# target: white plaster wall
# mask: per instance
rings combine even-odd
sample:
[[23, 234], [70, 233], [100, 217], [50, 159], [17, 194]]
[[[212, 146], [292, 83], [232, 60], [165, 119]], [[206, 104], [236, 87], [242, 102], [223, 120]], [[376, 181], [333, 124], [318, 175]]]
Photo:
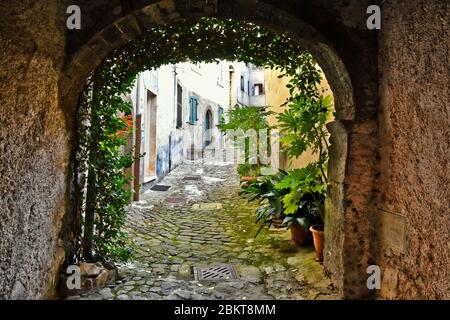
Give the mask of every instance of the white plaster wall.
[[[233, 81], [235, 85], [235, 95], [237, 98], [237, 103], [243, 105], [265, 106], [265, 95], [257, 96], [253, 96], [252, 93], [253, 89], [253, 85], [257, 83], [262, 83], [265, 87], [265, 75], [264, 70], [259, 69], [252, 65], [241, 62], [233, 62], [232, 64], [234, 71], [234, 79]], [[244, 78], [244, 91], [241, 90], [241, 76], [245, 77]], [[250, 83], [250, 89], [249, 86], [249, 81]]]
[[[197, 158], [203, 148], [204, 150], [206, 115], [207, 111], [210, 110], [212, 115], [212, 125], [211, 134], [213, 137], [212, 143], [208, 147], [209, 150], [215, 149], [218, 153], [221, 146], [221, 135], [219, 130], [217, 127], [219, 120], [218, 113], [219, 115], [219, 105], [217, 102], [210, 100], [198, 95], [194, 92], [185, 87], [184, 104], [183, 112], [186, 116], [187, 121], [189, 114], [189, 96], [195, 95], [198, 100], [198, 121], [194, 124], [185, 122], [183, 127], [184, 141], [184, 154], [187, 155], [191, 153], [192, 145], [195, 153]], [[206, 151], [205, 156], [210, 155]], [[228, 108], [224, 108], [225, 113]]]
[[[183, 128], [179, 130], [184, 138], [183, 155], [190, 160], [193, 145], [194, 157], [198, 158], [204, 148], [205, 135], [205, 119], [207, 110], [211, 111], [213, 123], [212, 130], [213, 141], [207, 149], [217, 149], [221, 147], [221, 135], [217, 127], [219, 119], [219, 106], [226, 113], [229, 107], [230, 93], [230, 85], [229, 70], [230, 62], [224, 61], [208, 64], [204, 63], [198, 64], [183, 63], [177, 65], [177, 71], [178, 83], [183, 87]], [[198, 119], [196, 123], [192, 124], [188, 122], [190, 113], [190, 108], [189, 101], [191, 96], [197, 97], [198, 101]]]
[[[172, 66], [167, 65], [155, 70], [143, 72], [139, 74], [130, 96], [133, 103], [134, 114], [142, 114], [142, 124], [141, 129], [144, 131], [141, 146], [141, 154], [145, 153], [145, 145], [148, 144], [149, 134], [145, 122], [151, 120], [144, 115], [149, 112], [148, 107], [147, 99], [149, 91], [157, 96], [156, 100], [157, 104], [156, 113], [157, 120], [156, 135], [157, 139], [156, 144], [157, 157], [156, 164], [158, 176], [162, 176], [169, 171], [169, 137], [173, 132], [175, 127], [174, 122], [175, 117], [174, 110], [174, 75]], [[141, 172], [143, 173], [144, 167], [149, 160], [147, 155], [141, 161]], [[143, 182], [143, 176], [141, 175], [140, 181]]]
[[222, 61], [219, 63], [201, 63], [199, 64], [183, 63], [177, 65], [177, 73], [178, 80], [184, 87], [200, 96], [220, 105], [224, 108], [227, 108], [229, 103], [229, 70], [228, 72], [229, 65], [226, 61]]
[[[242, 62], [235, 62], [234, 64], [233, 62], [234, 74], [234, 81], [235, 86], [234, 91], [235, 89], [235, 95], [237, 100], [237, 104], [245, 105], [249, 105], [249, 100], [248, 83], [250, 76], [250, 72], [246, 64]], [[244, 78], [244, 91], [241, 90], [241, 76], [245, 77]]]
[[249, 68], [250, 72], [249, 76], [250, 80], [250, 102], [249, 100], [250, 105], [259, 106], [265, 106], [266, 102], [265, 95], [261, 95], [255, 96], [253, 94], [253, 88], [254, 84], [263, 84], [265, 91], [265, 74], [264, 69], [261, 69], [254, 66], [250, 66]]
[[[133, 102], [134, 114], [142, 114], [144, 134], [142, 140], [141, 155], [146, 151], [145, 145], [148, 145], [149, 133], [144, 122], [150, 119], [144, 115], [148, 112], [147, 95], [149, 90], [157, 96], [157, 159], [156, 163], [158, 176], [163, 176], [169, 172], [169, 143], [171, 147], [170, 156], [172, 169], [183, 162], [191, 145], [190, 141], [194, 141], [196, 149], [201, 150], [203, 147], [206, 110], [210, 109], [213, 117], [213, 134], [215, 138], [210, 148], [217, 149], [221, 147], [221, 135], [217, 127], [218, 122], [219, 106], [223, 108], [224, 113], [228, 111], [230, 96], [230, 85], [229, 70], [230, 62], [223, 61], [219, 63], [201, 64], [182, 63], [175, 66], [171, 65], [162, 66], [156, 70], [141, 72], [129, 97]], [[183, 97], [182, 128], [176, 128], [176, 97], [177, 83], [183, 87]], [[198, 121], [194, 124], [188, 124], [190, 110], [189, 99], [193, 95], [197, 96], [199, 102], [198, 111]], [[148, 155], [141, 159], [141, 172], [144, 172], [144, 167], [149, 160]], [[143, 182], [142, 174], [140, 181]]]
[[172, 147], [172, 143], [176, 140], [174, 136], [175, 126], [175, 104], [176, 92], [174, 86], [175, 82], [173, 66], [167, 65], [158, 69], [158, 104], [157, 113], [158, 117], [157, 120], [157, 172], [158, 176], [164, 176], [169, 170], [169, 152], [172, 160], [172, 168], [177, 164], [174, 161], [174, 154], [169, 149], [169, 143]]

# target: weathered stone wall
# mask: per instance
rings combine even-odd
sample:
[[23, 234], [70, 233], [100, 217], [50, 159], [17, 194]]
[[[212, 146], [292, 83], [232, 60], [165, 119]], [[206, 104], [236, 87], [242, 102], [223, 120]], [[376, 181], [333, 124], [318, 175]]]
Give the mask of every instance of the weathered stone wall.
[[382, 28], [379, 39], [379, 64], [381, 108], [380, 112], [381, 160], [380, 194], [377, 208], [404, 216], [406, 239], [404, 249], [395, 250], [387, 246], [379, 251], [379, 260], [383, 277], [381, 295], [386, 298], [423, 299], [450, 299], [450, 151], [450, 41], [449, 21], [450, 15], [450, 5], [448, 1], [434, 0], [424, 0], [404, 1], [388, 1], [384, 4]]
[[61, 1], [36, 1], [32, 0], [16, 1], [0, 1], [0, 202], [0, 299], [11, 298], [43, 298], [51, 294], [49, 290], [54, 284], [54, 276], [65, 251], [58, 247], [58, 238], [61, 226], [61, 219], [66, 210], [66, 204], [68, 160], [68, 139], [70, 132], [65, 126], [65, 118], [59, 103], [58, 83], [64, 55], [64, 16], [65, 8], [61, 8]]

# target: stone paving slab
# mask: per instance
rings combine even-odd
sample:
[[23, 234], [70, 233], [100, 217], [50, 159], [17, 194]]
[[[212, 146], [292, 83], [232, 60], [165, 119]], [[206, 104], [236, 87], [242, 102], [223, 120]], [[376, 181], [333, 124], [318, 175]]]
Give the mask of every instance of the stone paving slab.
[[[256, 239], [255, 235], [259, 227], [255, 223], [255, 206], [238, 196], [239, 182], [235, 167], [230, 165], [203, 165], [196, 163], [180, 165], [159, 183], [172, 186], [167, 192], [147, 191], [142, 195], [142, 200], [129, 206], [126, 227], [126, 231], [136, 245], [134, 251], [135, 258], [131, 263], [119, 264], [119, 275], [121, 279], [113, 286], [82, 296], [70, 297], [70, 299], [113, 299], [117, 300], [140, 299], [187, 299], [198, 300], [259, 299], [263, 300], [278, 299], [323, 299], [338, 298], [329, 282], [323, 275], [322, 267], [314, 261], [313, 248], [299, 248], [292, 242], [288, 231], [278, 229], [262, 230]], [[237, 279], [222, 281], [195, 281], [192, 268], [219, 264], [230, 264], [237, 270]], [[181, 206], [166, 203], [166, 198], [185, 199]], [[200, 176], [199, 180], [193, 181], [182, 178]], [[186, 193], [187, 187], [195, 184], [195, 188], [189, 187], [192, 192]]]
[[194, 203], [191, 209], [195, 211], [205, 210], [209, 210], [210, 211], [222, 209], [222, 204], [220, 203]]

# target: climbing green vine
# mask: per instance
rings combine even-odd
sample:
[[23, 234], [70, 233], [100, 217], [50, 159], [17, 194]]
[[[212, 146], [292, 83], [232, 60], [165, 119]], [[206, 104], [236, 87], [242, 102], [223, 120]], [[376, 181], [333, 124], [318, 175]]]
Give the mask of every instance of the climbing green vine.
[[288, 36], [275, 33], [250, 23], [212, 18], [202, 18], [195, 21], [156, 26], [123, 47], [113, 52], [98, 68], [92, 75], [85, 89], [80, 102], [79, 122], [79, 144], [77, 153], [78, 213], [78, 217], [85, 217], [77, 233], [74, 255], [77, 259], [104, 261], [109, 259], [118, 260], [126, 260], [130, 258], [129, 242], [122, 230], [125, 220], [125, 207], [130, 199], [130, 194], [125, 187], [128, 182], [123, 170], [131, 165], [131, 157], [120, 150], [127, 140], [116, 133], [126, 129], [127, 126], [121, 115], [131, 113], [131, 105], [122, 101], [122, 97], [130, 93], [136, 76], [143, 71], [157, 68], [163, 65], [184, 62], [214, 62], [218, 59], [247, 62], [258, 66], [280, 70], [284, 75], [296, 76], [291, 84], [297, 89], [307, 92], [317, 85], [319, 78], [309, 76], [316, 73], [316, 63], [310, 54]]

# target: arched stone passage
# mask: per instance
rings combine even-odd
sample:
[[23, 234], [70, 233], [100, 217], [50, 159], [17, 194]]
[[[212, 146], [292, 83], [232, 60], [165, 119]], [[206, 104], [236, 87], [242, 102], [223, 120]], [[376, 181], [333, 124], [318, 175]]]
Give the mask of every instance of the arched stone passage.
[[[204, 16], [214, 16], [239, 19], [256, 23], [278, 32], [286, 32], [312, 52], [323, 68], [337, 97], [336, 106], [338, 113], [337, 119], [346, 125], [344, 139], [367, 142], [366, 133], [353, 130], [355, 114], [367, 114], [366, 95], [374, 95], [376, 90], [367, 90], [353, 94], [352, 87], [360, 82], [351, 80], [352, 72], [360, 78], [366, 78], [365, 87], [375, 83], [373, 74], [358, 67], [359, 61], [341, 56], [339, 50], [344, 52], [357, 44], [366, 43], [365, 50], [360, 56], [370, 60], [374, 58], [373, 46], [374, 39], [364, 34], [353, 39], [350, 35], [346, 35], [345, 24], [338, 27], [339, 35], [335, 40], [324, 32], [331, 25], [339, 25], [339, 14], [335, 16], [328, 4], [324, 2], [318, 6], [320, 13], [304, 4], [298, 6], [293, 3], [280, 5], [274, 1], [187, 1], [165, 0], [160, 1], [132, 1], [122, 8], [122, 1], [98, 1], [94, 3], [83, 1], [75, 1], [80, 5], [84, 19], [82, 32], [72, 31], [62, 34], [60, 29], [60, 39], [66, 39], [66, 53], [60, 59], [62, 74], [59, 78], [59, 89], [56, 96], [60, 101], [63, 112], [65, 122], [60, 121], [58, 131], [49, 134], [67, 138], [71, 141], [62, 140], [57, 150], [61, 151], [61, 165], [56, 169], [61, 177], [66, 176], [65, 186], [55, 198], [60, 198], [61, 205], [41, 209], [52, 215], [60, 223], [60, 217], [65, 213], [64, 228], [54, 224], [46, 236], [51, 246], [31, 262], [31, 275], [22, 279], [26, 270], [23, 259], [16, 259], [15, 266], [7, 263], [1, 266], [11, 275], [2, 284], [6, 297], [40, 297], [53, 291], [57, 277], [58, 267], [62, 261], [60, 238], [70, 237], [70, 160], [71, 149], [74, 145], [75, 106], [84, 82], [87, 77], [107, 55], [155, 24], [168, 23]], [[342, 223], [336, 235], [329, 233], [329, 244], [340, 243], [337, 247], [328, 246], [325, 265], [344, 295], [357, 297], [368, 295], [363, 286], [362, 270], [367, 260], [366, 230], [361, 228], [353, 243], [349, 242], [349, 248], [359, 248], [356, 258], [345, 261], [343, 242], [335, 242], [334, 238], [343, 239]], [[346, 162], [344, 177], [348, 180], [338, 184], [341, 192], [333, 205], [336, 225], [345, 221], [349, 225], [367, 225], [365, 213], [369, 212], [372, 188], [371, 179], [367, 179], [365, 188], [370, 191], [356, 207], [344, 208], [345, 198], [352, 198], [342, 186], [355, 186], [360, 192], [357, 166], [352, 163], [358, 155], [359, 148], [350, 148], [345, 152]], [[367, 117], [359, 117], [371, 135], [377, 122]], [[363, 6], [352, 9], [358, 13], [356, 20], [363, 25]], [[52, 18], [54, 22], [58, 12], [64, 12], [64, 5], [55, 6]], [[38, 287], [30, 281], [30, 277], [41, 278], [43, 284]], [[352, 211], [362, 212], [353, 222], [347, 215]], [[374, 171], [374, 167], [364, 171], [369, 178]], [[328, 12], [329, 19], [324, 21], [318, 17]], [[39, 235], [37, 223], [30, 227]], [[38, 177], [48, 183], [50, 178]], [[344, 279], [344, 274], [351, 274], [348, 280]], [[3, 244], [8, 245], [13, 241], [6, 240]], [[374, 102], [375, 96], [367, 100]], [[353, 170], [354, 176], [348, 176]], [[50, 167], [52, 162], [43, 167]], [[369, 125], [367, 119], [372, 121]]]
[[[331, 182], [330, 191], [333, 195], [327, 205], [327, 212], [325, 267], [344, 296], [355, 297], [368, 296], [365, 280], [365, 272], [370, 254], [367, 240], [369, 236], [369, 215], [373, 190], [372, 178], [376, 171], [375, 166], [366, 165], [359, 167], [358, 162], [350, 167], [345, 166], [349, 162], [349, 153], [354, 152], [355, 161], [359, 161], [361, 155], [368, 159], [376, 157], [376, 119], [362, 118], [356, 127], [361, 131], [353, 132], [355, 121], [355, 108], [352, 82], [344, 62], [329, 41], [317, 30], [303, 21], [269, 4], [249, 1], [221, 2], [212, 1], [202, 2], [190, 10], [176, 1], [166, 0], [158, 2], [152, 2], [114, 21], [98, 32], [71, 55], [61, 86], [64, 94], [64, 103], [70, 111], [75, 105], [75, 101], [88, 74], [94, 70], [104, 58], [108, 56], [115, 48], [119, 48], [152, 26], [163, 23], [172, 23], [201, 16], [213, 16], [243, 20], [261, 25], [275, 31], [287, 33], [313, 54], [323, 68], [336, 98], [336, 122], [330, 126], [332, 134], [333, 147], [331, 151], [330, 172]], [[344, 185], [354, 185], [358, 193], [360, 203], [355, 207], [345, 208], [344, 203], [351, 203], [346, 193], [350, 189], [344, 189]], [[355, 143], [354, 148], [350, 149], [349, 138], [373, 145], [369, 149]], [[346, 238], [345, 233], [345, 225], [351, 225], [359, 231]], [[361, 195], [360, 178], [364, 173], [367, 177], [364, 181], [365, 194]], [[365, 104], [361, 104], [358, 110], [358, 114], [367, 113]], [[358, 69], [358, 78], [364, 75], [370, 80], [370, 75]], [[347, 178], [351, 168], [354, 172], [353, 181]], [[359, 217], [355, 217], [354, 212], [360, 212]], [[348, 273], [349, 279], [344, 278]]]
[[[365, 287], [366, 264], [380, 264], [384, 273], [381, 296], [392, 298], [449, 298], [449, 249], [439, 246], [449, 242], [448, 195], [448, 93], [448, 4], [440, 0], [386, 1], [382, 6], [383, 18], [381, 31], [375, 32], [366, 29], [366, 9], [374, 1], [318, 0], [314, 1], [290, 0], [164, 0], [95, 0], [24, 0], [13, 4], [6, 1], [0, 3], [1, 32], [0, 73], [0, 257], [0, 298], [42, 298], [51, 296], [64, 254], [62, 238], [70, 235], [64, 217], [70, 217], [70, 163], [74, 136], [74, 107], [85, 78], [109, 52], [142, 33], [144, 28], [156, 23], [164, 23], [203, 16], [218, 16], [251, 21], [280, 32], [286, 32], [303, 43], [318, 59], [337, 97], [338, 121], [331, 125], [334, 161], [330, 167], [332, 195], [327, 204], [335, 213], [326, 221], [335, 233], [327, 236], [341, 251], [328, 246], [325, 258], [331, 275], [346, 297], [362, 297], [370, 294]], [[379, 244], [376, 215], [379, 211], [398, 213], [404, 223], [403, 252]], [[68, 31], [65, 25], [66, 9], [69, 4], [81, 5], [83, 19], [81, 31]]]

